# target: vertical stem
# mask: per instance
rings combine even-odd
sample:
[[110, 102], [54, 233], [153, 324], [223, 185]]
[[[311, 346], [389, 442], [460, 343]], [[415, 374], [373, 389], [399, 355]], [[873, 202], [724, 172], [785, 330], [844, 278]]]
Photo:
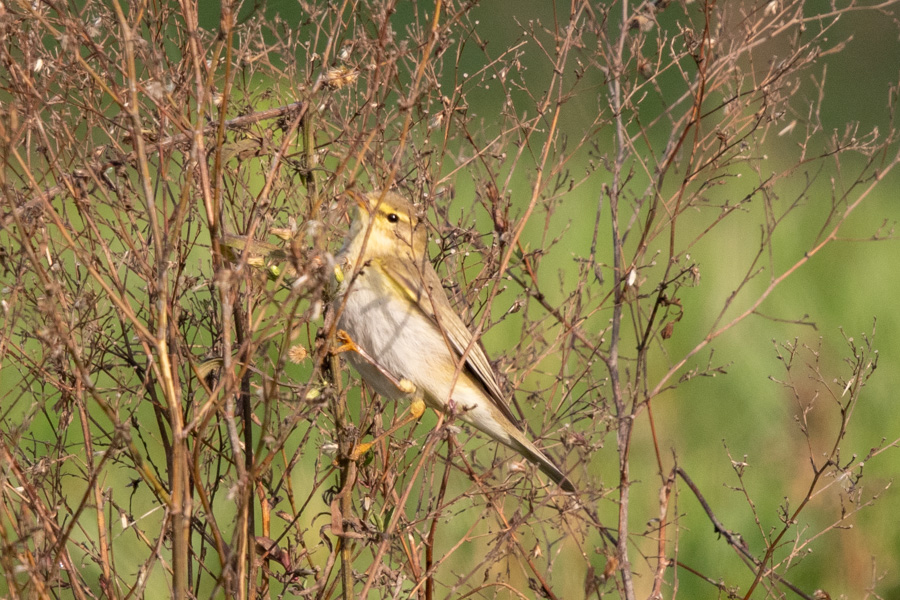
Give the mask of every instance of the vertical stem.
[[192, 507], [188, 463], [189, 454], [180, 399], [169, 348], [169, 291], [167, 283], [168, 263], [168, 236], [163, 234], [154, 191], [152, 187], [149, 163], [143, 137], [135, 53], [135, 34], [119, 3], [112, 2], [123, 37], [129, 90], [128, 112], [145, 210], [151, 227], [155, 268], [156, 318], [156, 329], [153, 333], [153, 343], [158, 363], [156, 371], [164, 393], [173, 441], [169, 484], [171, 492], [167, 508], [172, 520], [172, 558], [173, 580], [172, 597], [178, 600], [188, 595], [188, 576], [190, 533]]
[[613, 181], [609, 190], [614, 267], [613, 272], [613, 282], [615, 299], [611, 326], [609, 358], [607, 362], [617, 420], [617, 448], [619, 456], [619, 506], [617, 540], [617, 552], [625, 597], [629, 600], [635, 599], [630, 563], [628, 559], [628, 528], [630, 492], [629, 455], [633, 420], [622, 392], [618, 362], [624, 295], [623, 285], [624, 267], [623, 244], [618, 225], [618, 202], [621, 190], [621, 173], [624, 167], [627, 144], [622, 112], [621, 83], [624, 46], [624, 40], [628, 34], [625, 30], [628, 22], [628, 3], [623, 2], [621, 29], [615, 50], [611, 55], [615, 60], [615, 64], [611, 65], [611, 75], [609, 85], [609, 100], [615, 123], [616, 158], [613, 170]]
[[[241, 420], [243, 425], [244, 467], [243, 486], [241, 492], [241, 502], [244, 513], [244, 533], [241, 548], [246, 553], [243, 557], [245, 565], [241, 570], [247, 574], [245, 586], [243, 577], [239, 579], [242, 591], [246, 590], [246, 598], [255, 598], [255, 585], [256, 575], [254, 571], [255, 557], [255, 529], [254, 492], [255, 482], [252, 425], [253, 425], [250, 383], [250, 373], [247, 369], [240, 380], [240, 400]], [[245, 348], [248, 342], [249, 316], [245, 314], [239, 301], [233, 305], [236, 340], [239, 348]], [[243, 360], [248, 359], [244, 355]]]
[[[352, 496], [351, 492], [352, 480], [351, 470], [352, 464], [348, 458], [352, 450], [353, 441], [347, 433], [346, 414], [346, 399], [341, 380], [339, 357], [335, 354], [331, 354], [329, 358], [329, 368], [334, 389], [334, 398], [332, 404], [332, 410], [337, 431], [339, 470], [340, 468], [340, 502], [341, 518], [346, 518], [352, 511]], [[352, 555], [350, 543], [346, 537], [342, 537], [337, 541], [340, 545], [342, 592], [342, 599], [347, 600], [352, 600], [354, 597], [352, 567]]]

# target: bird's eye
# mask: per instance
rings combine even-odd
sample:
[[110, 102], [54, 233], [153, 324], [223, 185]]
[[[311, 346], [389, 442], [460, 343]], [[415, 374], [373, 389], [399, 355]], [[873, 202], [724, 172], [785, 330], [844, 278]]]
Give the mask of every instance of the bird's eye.
[[386, 218], [387, 218], [388, 222], [392, 223], [396, 223], [400, 220], [398, 214], [394, 213], [389, 213]]

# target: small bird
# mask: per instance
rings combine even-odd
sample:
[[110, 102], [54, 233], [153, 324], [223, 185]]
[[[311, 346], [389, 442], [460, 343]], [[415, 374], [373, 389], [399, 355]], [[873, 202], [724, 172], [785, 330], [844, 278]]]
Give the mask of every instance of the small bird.
[[347, 270], [333, 304], [338, 316], [338, 328], [348, 337], [348, 359], [365, 381], [383, 396], [397, 400], [410, 392], [408, 382], [414, 386], [414, 394], [435, 410], [451, 413], [524, 456], [566, 491], [574, 492], [575, 488], [558, 467], [519, 430], [506, 403], [496, 374], [484, 350], [454, 310], [427, 255], [427, 232], [411, 204], [398, 194], [388, 191], [361, 194], [348, 191], [358, 208], [337, 259]]

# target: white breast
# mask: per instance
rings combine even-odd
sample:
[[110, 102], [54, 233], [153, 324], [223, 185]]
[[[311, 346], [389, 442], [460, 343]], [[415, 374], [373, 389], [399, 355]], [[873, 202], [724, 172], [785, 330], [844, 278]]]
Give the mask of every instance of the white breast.
[[[340, 317], [338, 326], [349, 334], [351, 339], [397, 379], [407, 379], [424, 391], [433, 387], [429, 383], [427, 374], [435, 372], [446, 360], [449, 353], [442, 337], [427, 318], [417, 311], [412, 311], [403, 299], [395, 298], [396, 290], [390, 290], [378, 285], [380, 279], [372, 277], [364, 271], [353, 284]], [[398, 398], [403, 394], [370, 363], [357, 354], [350, 352], [347, 357], [364, 379], [381, 394], [390, 398]]]

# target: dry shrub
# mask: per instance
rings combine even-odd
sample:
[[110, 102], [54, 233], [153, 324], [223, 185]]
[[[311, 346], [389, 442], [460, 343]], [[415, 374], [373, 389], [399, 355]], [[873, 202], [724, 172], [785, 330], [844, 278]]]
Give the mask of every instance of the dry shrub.
[[[0, 4], [3, 307], [0, 475], [1, 594], [16, 597], [547, 597], [675, 597], [683, 587], [713, 597], [826, 597], [826, 591], [793, 582], [788, 569], [874, 499], [858, 486], [865, 464], [896, 444], [884, 443], [859, 457], [840, 448], [877, 360], [870, 338], [848, 342], [849, 368], [819, 364], [822, 351], [799, 342], [778, 347], [807, 448], [789, 457], [813, 469], [776, 518], [757, 510], [754, 494], [787, 495], [744, 485], [745, 460], [733, 456], [734, 473], [716, 471], [746, 498], [758, 530], [732, 531], [680, 460], [656, 436], [670, 422], [653, 420], [655, 399], [694, 378], [727, 371], [711, 351], [811, 260], [844, 236], [849, 217], [891, 178], [898, 159], [897, 130], [829, 129], [820, 120], [825, 95], [823, 57], [847, 52], [835, 24], [856, 14], [854, 7], [815, 14], [803, 2], [668, 2], [550, 5], [542, 18], [492, 13], [472, 3], [299, 3], [289, 22], [262, 7], [224, 2], [217, 23], [186, 3], [69, 3], [46, 0]], [[378, 435], [406, 417], [406, 406], [375, 398], [332, 354], [335, 332], [326, 315], [335, 251], [347, 226], [345, 188], [395, 187], [425, 207], [447, 291], [471, 326], [486, 338], [524, 427], [570, 473], [579, 493], [563, 495], [503, 448], [435, 414], [380, 439]], [[701, 249], [737, 221], [748, 253], [728, 294], [703, 293]], [[809, 529], [800, 514], [825, 496], [833, 502], [829, 520]], [[829, 397], [830, 426], [811, 432], [812, 397]], [[709, 519], [716, 536], [682, 527], [685, 510]], [[635, 488], [631, 462], [654, 464], [651, 484]], [[729, 544], [739, 566], [703, 564]], [[681, 540], [696, 537], [708, 554], [686, 557]], [[873, 239], [892, 238], [890, 223], [868, 230]], [[375, 439], [372, 450], [351, 461], [358, 442]], [[781, 240], [795, 237], [801, 251], [785, 250]], [[643, 435], [645, 452], [634, 452], [635, 435]]]

